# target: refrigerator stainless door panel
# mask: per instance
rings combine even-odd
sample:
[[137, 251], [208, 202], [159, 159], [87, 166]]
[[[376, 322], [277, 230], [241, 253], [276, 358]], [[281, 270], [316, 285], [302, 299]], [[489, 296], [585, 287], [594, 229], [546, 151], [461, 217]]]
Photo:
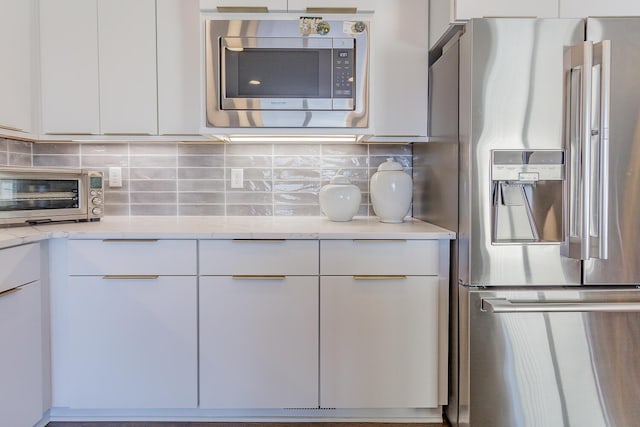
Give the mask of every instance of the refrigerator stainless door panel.
[[611, 40], [610, 101], [609, 145], [608, 222], [608, 256], [607, 260], [595, 259], [584, 261], [584, 284], [640, 284], [640, 223], [638, 219], [640, 215], [640, 82], [637, 69], [640, 62], [640, 18], [588, 18], [587, 23], [587, 38], [592, 41]]
[[501, 286], [516, 285], [580, 285], [580, 261], [560, 256], [561, 244], [539, 242], [527, 244], [492, 243], [492, 188], [490, 164], [492, 150], [563, 150], [563, 81], [562, 72], [564, 47], [584, 40], [584, 21], [579, 19], [473, 19], [468, 24], [462, 42], [461, 52], [467, 50], [468, 54], [461, 54], [460, 77], [460, 256], [460, 279], [464, 284]]
[[592, 427], [617, 427], [637, 425], [640, 415], [637, 398], [640, 393], [640, 361], [637, 356], [640, 352], [640, 290], [625, 288], [596, 289], [572, 288], [538, 288], [491, 291], [465, 288], [461, 292], [460, 304], [468, 304], [460, 309], [470, 313], [464, 329], [469, 334], [461, 339], [461, 346], [468, 348], [469, 359], [466, 380], [469, 403], [467, 417], [460, 425], [479, 427], [536, 427], [559, 426]]

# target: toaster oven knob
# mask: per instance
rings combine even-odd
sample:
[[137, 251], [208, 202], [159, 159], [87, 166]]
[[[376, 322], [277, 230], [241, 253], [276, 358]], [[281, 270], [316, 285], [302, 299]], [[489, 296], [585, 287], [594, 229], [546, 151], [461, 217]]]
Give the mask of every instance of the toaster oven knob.
[[102, 214], [102, 209], [98, 207], [96, 207], [92, 209], [92, 214], [94, 215], [98, 215]]
[[101, 205], [102, 203], [102, 199], [98, 197], [94, 197], [92, 200], [92, 203], [95, 205]]
[[91, 196], [96, 196], [99, 194], [95, 191], [97, 190], [91, 190], [90, 193]]

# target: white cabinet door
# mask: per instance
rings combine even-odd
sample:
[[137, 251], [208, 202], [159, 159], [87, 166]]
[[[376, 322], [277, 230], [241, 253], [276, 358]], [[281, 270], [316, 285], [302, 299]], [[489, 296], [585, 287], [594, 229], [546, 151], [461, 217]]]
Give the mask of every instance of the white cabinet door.
[[611, 0], [607, 1], [597, 0], [560, 0], [560, 17], [577, 18], [592, 16], [640, 16], [640, 2], [636, 1], [622, 0]]
[[[358, 12], [371, 12], [374, 10], [376, 1], [372, 0], [288, 0], [288, 10], [296, 12], [300, 11], [304, 12], [308, 8], [356, 8]], [[383, 0], [388, 1], [390, 0]]]
[[99, 112], [97, 1], [97, 0], [40, 0], [40, 22], [42, 122], [42, 132], [46, 134], [96, 134], [100, 133]]
[[51, 283], [53, 405], [72, 408], [196, 408], [197, 402], [197, 278], [185, 276], [161, 276], [155, 279], [120, 279], [108, 280], [101, 277], [83, 277], [73, 276], [61, 283]]
[[157, 0], [157, 64], [158, 86], [158, 133], [162, 135], [191, 134], [199, 134], [201, 115], [201, 96], [202, 92], [200, 80], [200, 25], [199, 0]]
[[200, 333], [200, 406], [204, 408], [309, 408], [318, 406], [318, 277], [288, 277], [281, 279], [236, 279], [229, 277], [201, 277], [199, 293]]
[[521, 0], [514, 1], [510, 0], [452, 0], [454, 3], [454, 19], [459, 20], [465, 20], [473, 18], [490, 17], [538, 17], [542, 18], [553, 17], [558, 17], [558, 0], [539, 0], [535, 1]]
[[360, 280], [350, 277], [320, 277], [320, 407], [349, 408], [432, 408], [438, 406], [438, 329], [438, 277], [409, 277], [402, 279], [372, 279]]
[[33, 39], [35, 32], [34, 18], [35, 14], [35, 0], [3, 0], [0, 4], [0, 51], [5, 59], [3, 63], [0, 81], [0, 128], [29, 133], [32, 129], [31, 115], [32, 85], [33, 73], [32, 69]]
[[283, 12], [287, 11], [287, 0], [200, 0], [200, 9], [210, 11], [216, 11], [216, 7], [266, 7], [269, 12]]
[[32, 426], [40, 420], [43, 414], [43, 381], [41, 297], [40, 281], [36, 281], [20, 287], [16, 291], [0, 294], [0, 342], [2, 347], [0, 351], [0, 426]]
[[431, 49], [449, 27], [451, 18], [451, 0], [429, 0], [429, 48]]
[[101, 134], [157, 134], [157, 91], [156, 68], [156, 31], [155, 0], [98, 0], [99, 56], [100, 104], [100, 112]]
[[372, 38], [370, 50], [372, 68], [371, 81], [371, 95], [372, 125], [377, 136], [427, 136], [428, 74], [428, 2], [423, 0], [377, 0], [371, 29]]

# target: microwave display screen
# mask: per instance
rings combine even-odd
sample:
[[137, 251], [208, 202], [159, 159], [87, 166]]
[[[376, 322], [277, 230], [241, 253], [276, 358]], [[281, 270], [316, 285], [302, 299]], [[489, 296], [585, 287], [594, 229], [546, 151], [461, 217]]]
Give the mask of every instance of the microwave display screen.
[[332, 61], [330, 49], [268, 49], [246, 48], [241, 51], [227, 50], [225, 59], [226, 77], [226, 97], [231, 98], [331, 98], [331, 81]]
[[33, 179], [0, 179], [0, 211], [32, 210], [47, 209], [55, 209], [78, 208], [79, 204], [78, 198], [80, 181], [76, 179], [69, 180]]

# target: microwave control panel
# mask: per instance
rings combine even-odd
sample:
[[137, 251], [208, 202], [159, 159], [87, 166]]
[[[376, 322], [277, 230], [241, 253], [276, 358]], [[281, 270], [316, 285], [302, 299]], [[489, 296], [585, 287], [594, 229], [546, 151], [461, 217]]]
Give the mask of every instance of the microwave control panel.
[[345, 48], [333, 48], [333, 98], [353, 98], [354, 78], [354, 50]]

